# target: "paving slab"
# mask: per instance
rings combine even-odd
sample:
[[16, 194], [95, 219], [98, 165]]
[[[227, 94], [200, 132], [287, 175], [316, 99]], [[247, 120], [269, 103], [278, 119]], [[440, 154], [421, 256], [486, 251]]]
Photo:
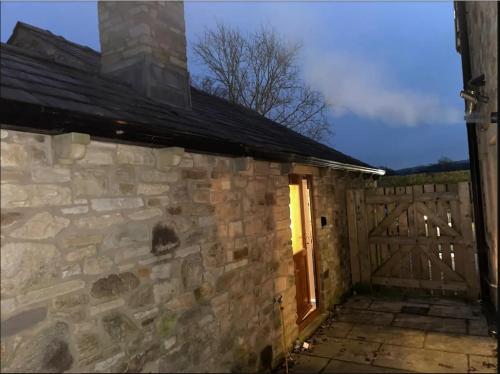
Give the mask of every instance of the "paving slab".
[[385, 312], [399, 313], [404, 306], [427, 307], [429, 307], [429, 304], [424, 305], [419, 303], [413, 303], [402, 301], [374, 300], [369, 307], [369, 310]]
[[375, 354], [380, 347], [380, 343], [375, 343], [342, 338], [338, 338], [326, 337], [321, 343], [313, 347], [312, 351], [306, 353], [308, 354], [322, 357], [338, 359], [345, 361], [369, 364], [373, 361]]
[[481, 355], [486, 356], [494, 356], [497, 345], [496, 340], [490, 337], [473, 336], [437, 333], [433, 333], [429, 332], [427, 335], [424, 348], [429, 349], [460, 353]]
[[429, 310], [428, 315], [444, 317], [456, 318], [469, 319], [480, 319], [481, 315], [480, 309], [469, 306], [456, 305], [454, 306], [436, 305], [432, 305]]
[[419, 303], [437, 305], [447, 305], [451, 306], [458, 305], [468, 305], [465, 301], [456, 299], [451, 299], [432, 297], [427, 298], [427, 297], [417, 297], [413, 298], [408, 298], [406, 301], [410, 303]]
[[383, 368], [365, 364], [361, 364], [336, 360], [331, 360], [327, 366], [322, 373], [403, 373], [408, 372], [400, 370], [389, 368]]
[[497, 373], [497, 357], [489, 357], [474, 355], [469, 355], [469, 373]]
[[372, 298], [367, 296], [361, 295], [359, 296], [354, 296], [350, 298], [347, 302], [343, 304], [343, 307], [347, 308], [358, 309], [367, 309], [370, 305], [372, 302]]
[[360, 323], [364, 324], [379, 325], [390, 325], [394, 318], [394, 314], [385, 312], [380, 312], [365, 310], [346, 309], [342, 309], [338, 316], [338, 320], [344, 322]]
[[295, 356], [296, 364], [291, 368], [290, 372], [301, 373], [318, 373], [326, 366], [330, 359], [321, 357], [300, 354]]
[[392, 326], [438, 332], [462, 334], [466, 334], [466, 323], [465, 319], [444, 318], [440, 317], [427, 316], [408, 314], [400, 313], [395, 316]]
[[[322, 328], [316, 334], [317, 343], [311, 351], [299, 354], [314, 357], [297, 363], [292, 372], [344, 373], [405, 372], [411, 371], [420, 372], [496, 372], [496, 341], [488, 336], [488, 324], [477, 304], [467, 304], [459, 300], [452, 300], [437, 298], [421, 298], [407, 299], [371, 297], [357, 295], [340, 308], [336, 319], [328, 327]], [[400, 312], [404, 306], [429, 307], [429, 315], [420, 315]]]
[[365, 340], [368, 341], [418, 348], [423, 348], [424, 344], [425, 335], [424, 331], [385, 326], [355, 325], [348, 335], [348, 338]]
[[335, 321], [330, 327], [324, 329], [323, 331], [325, 335], [332, 337], [347, 337], [348, 334], [354, 325], [352, 323]]
[[468, 369], [468, 364], [467, 355], [458, 353], [453, 353], [416, 348], [410, 348], [383, 344], [374, 361], [374, 365], [412, 371], [438, 373], [465, 373]]
[[489, 327], [486, 318], [483, 316], [481, 316], [480, 319], [469, 320], [468, 323], [468, 331], [470, 335], [487, 336], [489, 336]]

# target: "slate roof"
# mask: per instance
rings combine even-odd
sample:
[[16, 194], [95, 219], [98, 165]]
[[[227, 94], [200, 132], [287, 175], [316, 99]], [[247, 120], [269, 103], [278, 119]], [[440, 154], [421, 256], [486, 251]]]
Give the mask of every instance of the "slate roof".
[[[1, 43], [0, 96], [9, 123], [17, 126], [38, 127], [50, 132], [60, 132], [77, 131], [89, 133], [96, 138], [130, 142], [138, 138], [143, 143], [152, 143], [156, 145], [176, 145], [194, 150], [250, 156], [327, 165], [346, 164], [346, 169], [350, 165], [368, 172], [379, 171], [367, 164], [299, 134], [250, 110], [195, 89], [191, 88], [192, 110], [186, 110], [161, 104], [138, 93], [128, 85], [100, 75], [93, 69], [75, 68], [23, 48]], [[70, 42], [47, 31], [19, 23], [16, 28], [30, 27], [29, 31], [41, 34], [49, 42], [55, 44], [65, 52], [87, 60], [94, 68], [99, 62], [99, 53], [88, 48]], [[27, 117], [29, 111], [43, 115], [44, 120], [36, 121], [36, 115]], [[55, 117], [64, 124], [49, 120], [51, 115]]]

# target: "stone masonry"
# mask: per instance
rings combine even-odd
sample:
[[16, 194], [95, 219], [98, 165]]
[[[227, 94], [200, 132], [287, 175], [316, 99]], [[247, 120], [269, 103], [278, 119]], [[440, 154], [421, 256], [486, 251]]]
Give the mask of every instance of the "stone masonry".
[[316, 240], [318, 248], [317, 255], [320, 260], [321, 271], [317, 275], [320, 285], [321, 298], [327, 305], [332, 306], [338, 303], [344, 295], [351, 287], [349, 240], [347, 228], [346, 193], [346, 188], [355, 184], [363, 184], [361, 180], [353, 180], [352, 176], [345, 172], [322, 169], [320, 175], [313, 177], [313, 198], [315, 203], [314, 210], [316, 225]]
[[112, 75], [122, 81], [130, 84], [138, 91], [156, 100], [180, 107], [190, 107], [190, 85], [187, 64], [185, 27], [183, 1], [99, 1], [98, 6], [101, 53], [101, 73]]
[[[269, 369], [283, 357], [279, 308], [272, 303], [275, 296], [283, 294], [288, 346], [297, 338], [295, 289], [289, 213], [288, 176], [294, 165], [190, 153], [180, 148], [157, 149], [93, 141], [83, 134], [43, 135], [1, 129], [1, 370], [22, 372], [87, 371], [93, 372], [252, 371]], [[345, 189], [351, 177], [340, 172], [311, 168], [313, 172], [316, 242], [316, 254], [319, 258], [318, 280], [321, 309], [331, 308], [350, 287], [345, 202]]]
[[498, 112], [498, 2], [465, 2], [472, 75], [474, 78], [484, 73], [486, 83], [482, 93], [489, 97], [488, 104], [478, 104], [477, 113], [483, 120], [476, 124], [478, 155], [480, 165], [481, 185], [483, 196], [483, 207], [486, 239], [488, 248], [489, 268], [489, 276], [491, 291], [491, 297], [498, 311], [498, 192], [498, 157], [497, 150], [498, 124], [490, 123], [491, 112]]

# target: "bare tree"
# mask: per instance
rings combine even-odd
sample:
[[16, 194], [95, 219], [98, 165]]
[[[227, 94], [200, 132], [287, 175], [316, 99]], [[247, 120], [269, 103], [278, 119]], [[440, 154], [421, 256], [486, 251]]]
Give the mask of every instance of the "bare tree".
[[205, 91], [254, 110], [264, 116], [316, 140], [326, 140], [326, 136], [331, 133], [331, 126], [327, 119], [328, 105], [322, 95], [304, 83], [301, 77], [297, 62], [301, 45], [286, 43], [274, 30], [262, 27], [254, 33], [244, 34], [239, 30], [219, 23], [214, 30], [206, 29], [203, 35], [198, 38], [193, 47], [197, 59], [207, 72], [195, 80], [195, 85]]

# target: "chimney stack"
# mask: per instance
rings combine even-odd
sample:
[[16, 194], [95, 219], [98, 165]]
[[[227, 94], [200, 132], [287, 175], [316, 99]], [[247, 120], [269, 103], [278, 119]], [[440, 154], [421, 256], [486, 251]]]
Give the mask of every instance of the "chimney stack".
[[191, 107], [189, 75], [187, 68], [186, 41], [185, 33], [184, 6], [183, 2], [157, 1], [99, 1], [98, 6], [101, 55], [101, 73], [112, 76], [122, 81], [130, 84], [138, 91], [155, 100], [179, 107], [187, 108]]

